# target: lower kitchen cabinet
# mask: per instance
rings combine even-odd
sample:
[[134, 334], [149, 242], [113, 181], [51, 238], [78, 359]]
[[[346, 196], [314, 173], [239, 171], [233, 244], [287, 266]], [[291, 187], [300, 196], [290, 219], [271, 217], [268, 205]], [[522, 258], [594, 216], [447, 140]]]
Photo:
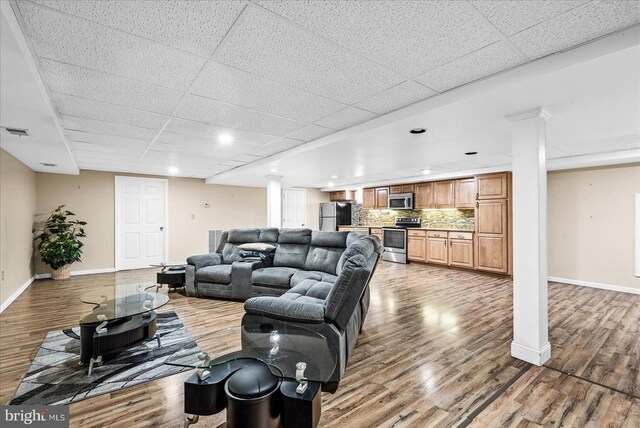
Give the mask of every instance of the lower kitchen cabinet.
[[473, 252], [473, 240], [467, 239], [455, 239], [450, 237], [449, 242], [449, 265], [459, 267], [472, 268], [474, 267]]
[[427, 236], [426, 241], [426, 253], [427, 257], [426, 261], [431, 263], [444, 264], [448, 264], [448, 242], [445, 231], [445, 237], [441, 237]]
[[426, 255], [426, 239], [423, 232], [423, 236], [408, 236], [407, 253], [407, 258], [412, 261], [427, 262]]
[[508, 243], [506, 235], [478, 234], [476, 237], [476, 247], [475, 251], [477, 260], [476, 265], [476, 269], [490, 272], [505, 273], [509, 273], [508, 254]]

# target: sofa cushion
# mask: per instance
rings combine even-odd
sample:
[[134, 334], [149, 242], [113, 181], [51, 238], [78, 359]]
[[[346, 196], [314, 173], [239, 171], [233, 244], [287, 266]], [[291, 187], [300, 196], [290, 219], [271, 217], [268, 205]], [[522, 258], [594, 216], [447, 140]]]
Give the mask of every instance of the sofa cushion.
[[323, 231], [313, 231], [311, 237], [311, 245], [321, 247], [331, 247], [344, 248], [348, 245], [346, 245], [347, 238], [350, 232], [330, 231], [331, 232]]
[[303, 302], [307, 302], [324, 304], [324, 302], [331, 291], [333, 284], [326, 282], [318, 281], [311, 279], [305, 279], [286, 293], [281, 298], [285, 299], [302, 301]]
[[270, 243], [274, 244], [278, 241], [279, 233], [279, 229], [277, 228], [262, 228], [264, 229], [260, 229], [259, 242], [266, 243]]
[[204, 282], [222, 284], [231, 284], [231, 275], [232, 265], [228, 264], [221, 264], [223, 265], [207, 266], [197, 270], [195, 277], [198, 282]]
[[270, 267], [266, 268], [261, 268], [252, 272], [252, 284], [256, 285], [280, 288], [290, 288], [290, 283], [291, 277], [300, 269], [287, 267]]
[[302, 228], [295, 229], [281, 229], [279, 233], [278, 239], [278, 243], [285, 244], [309, 244], [311, 241], [311, 235], [312, 231], [310, 229]]
[[257, 228], [246, 228], [244, 229], [230, 229], [228, 235], [227, 242], [235, 244], [240, 244], [254, 242], [259, 242], [260, 235], [261, 229]]
[[341, 248], [337, 247], [319, 247], [311, 245], [304, 266], [304, 270], [325, 272], [331, 274], [335, 274], [337, 265], [340, 257], [344, 251], [344, 247]]
[[275, 266], [288, 267], [292, 267], [301, 269], [305, 267], [305, 262], [309, 248], [309, 244], [285, 243], [278, 243], [274, 257], [273, 264]]
[[268, 243], [247, 243], [237, 246], [242, 250], [261, 252], [270, 252], [275, 251], [275, 246]]
[[244, 308], [247, 314], [260, 315], [287, 321], [313, 323], [322, 323], [324, 320], [324, 305], [319, 303], [306, 302], [295, 299], [284, 299], [283, 296], [277, 297], [265, 296], [250, 298], [244, 304]]
[[332, 284], [335, 283], [337, 276], [329, 273], [317, 271], [299, 271], [294, 274], [291, 279], [291, 286], [294, 287], [304, 280], [309, 279], [330, 283]]
[[347, 260], [352, 257], [359, 254], [363, 256], [367, 261], [373, 253], [375, 249], [374, 242], [368, 237], [363, 237], [357, 240], [347, 247], [345, 251], [341, 254], [340, 258], [337, 263], [336, 272], [339, 276]]
[[370, 272], [367, 268], [367, 261], [362, 254], [355, 254], [347, 259], [344, 264], [342, 270], [325, 301], [326, 309], [325, 311], [327, 319], [332, 320], [342, 329], [346, 328], [348, 322], [364, 291]]

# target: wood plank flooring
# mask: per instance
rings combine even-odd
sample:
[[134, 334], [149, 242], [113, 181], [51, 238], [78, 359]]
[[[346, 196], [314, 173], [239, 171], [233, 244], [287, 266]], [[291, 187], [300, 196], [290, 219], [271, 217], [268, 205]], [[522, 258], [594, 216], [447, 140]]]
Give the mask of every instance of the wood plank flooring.
[[[640, 401], [637, 397], [640, 384], [638, 363], [640, 356], [640, 296], [550, 283], [549, 294], [551, 358], [546, 367], [533, 367], [509, 356], [512, 330], [511, 281], [505, 278], [418, 264], [404, 265], [382, 262], [372, 282], [371, 309], [342, 383], [336, 394], [324, 394], [321, 427], [341, 427], [566, 426], [640, 427]], [[0, 316], [0, 402], [8, 403], [47, 331], [75, 326], [89, 307], [78, 300], [80, 294], [104, 284], [154, 280], [156, 270], [140, 270], [117, 273], [75, 277], [63, 282], [38, 280]], [[182, 383], [189, 373], [182, 373], [70, 405], [72, 427], [182, 427]], [[241, 302], [191, 298], [171, 292], [171, 302], [160, 311], [175, 311], [203, 350], [215, 355], [239, 348], [239, 340], [224, 333], [225, 328], [239, 325], [243, 312]], [[224, 425], [224, 413], [202, 418], [196, 427], [216, 427]], [[559, 372], [570, 372], [582, 379]]]

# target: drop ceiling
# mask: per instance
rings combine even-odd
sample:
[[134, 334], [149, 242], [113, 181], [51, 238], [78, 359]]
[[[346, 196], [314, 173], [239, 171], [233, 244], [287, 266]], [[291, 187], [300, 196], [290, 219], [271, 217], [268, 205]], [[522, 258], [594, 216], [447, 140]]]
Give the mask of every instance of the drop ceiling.
[[[362, 151], [362, 135], [348, 134], [320, 153], [307, 152], [296, 159], [296, 168], [272, 162], [352, 127], [392, 120], [402, 123], [402, 108], [445, 96], [457, 87], [512, 69], [534, 65], [539, 59], [640, 23], [640, 4], [634, 1], [319, 1], [206, 1], [20, 1], [11, 4], [53, 109], [54, 119], [63, 129], [61, 150], [70, 147], [72, 163], [83, 169], [167, 175], [169, 166], [178, 168], [178, 175], [234, 184], [263, 186], [259, 178], [278, 167], [292, 185], [325, 186], [325, 176], [303, 174], [327, 160], [326, 153], [333, 153], [351, 166], [335, 173], [345, 180], [371, 181], [416, 173], [388, 144], [398, 138], [394, 134]], [[434, 155], [442, 170], [457, 170], [509, 160], [505, 150], [485, 150], [475, 160], [457, 159], [458, 152], [444, 150]], [[465, 133], [450, 137], [452, 145], [459, 148], [505, 137], [506, 128], [465, 124]], [[633, 134], [606, 136], [620, 141], [633, 142]], [[217, 141], [221, 134], [231, 134], [233, 143], [225, 145]], [[3, 81], [3, 111], [11, 108]], [[33, 161], [38, 151], [18, 154]], [[558, 155], [573, 154], [558, 147]]]

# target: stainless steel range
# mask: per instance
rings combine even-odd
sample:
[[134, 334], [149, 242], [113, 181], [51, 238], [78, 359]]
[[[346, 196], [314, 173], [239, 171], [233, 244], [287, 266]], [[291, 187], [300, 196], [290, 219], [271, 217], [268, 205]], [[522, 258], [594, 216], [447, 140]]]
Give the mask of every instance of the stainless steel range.
[[421, 217], [397, 217], [395, 223], [395, 227], [384, 227], [382, 232], [384, 252], [381, 259], [393, 262], [407, 264], [407, 229], [419, 227], [421, 226]]

